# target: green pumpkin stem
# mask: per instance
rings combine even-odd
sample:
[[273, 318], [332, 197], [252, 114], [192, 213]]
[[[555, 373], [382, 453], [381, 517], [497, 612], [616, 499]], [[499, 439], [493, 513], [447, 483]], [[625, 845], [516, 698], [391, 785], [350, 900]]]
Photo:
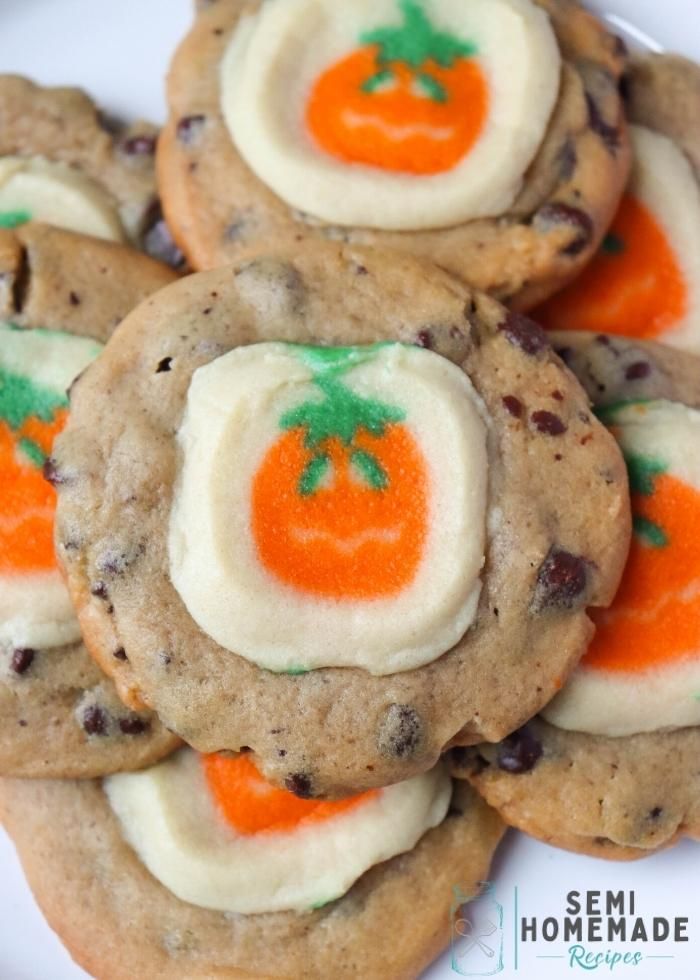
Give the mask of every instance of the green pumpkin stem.
[[[377, 59], [380, 70], [363, 84], [362, 90], [371, 94], [394, 75], [388, 66], [395, 62], [403, 63], [417, 72], [431, 61], [443, 68], [450, 69], [460, 59], [473, 56], [477, 50], [475, 43], [463, 41], [449, 33], [435, 28], [418, 0], [399, 0], [399, 7], [403, 15], [403, 24], [397, 27], [383, 27], [363, 33], [359, 41], [365, 45], [376, 45], [379, 49]], [[447, 102], [447, 94], [440, 82], [424, 70], [418, 77], [419, 83], [432, 101]]]

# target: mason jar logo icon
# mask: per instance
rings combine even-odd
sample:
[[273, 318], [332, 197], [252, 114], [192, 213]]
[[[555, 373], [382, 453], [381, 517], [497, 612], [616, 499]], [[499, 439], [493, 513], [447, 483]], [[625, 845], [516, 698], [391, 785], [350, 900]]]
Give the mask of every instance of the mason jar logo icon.
[[495, 900], [492, 883], [481, 883], [482, 891], [477, 898], [470, 900], [471, 896], [455, 885], [451, 916], [451, 964], [454, 971], [462, 976], [479, 977], [493, 976], [503, 971], [503, 907]]

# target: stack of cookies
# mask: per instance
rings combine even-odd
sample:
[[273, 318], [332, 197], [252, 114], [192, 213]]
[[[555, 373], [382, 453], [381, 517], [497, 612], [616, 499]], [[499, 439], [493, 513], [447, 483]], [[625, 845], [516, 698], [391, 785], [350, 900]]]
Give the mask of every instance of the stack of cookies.
[[415, 978], [447, 944], [455, 888], [461, 903], [477, 893], [507, 823], [562, 847], [615, 858], [638, 857], [700, 830], [700, 615], [700, 358], [700, 68], [674, 56], [629, 60], [625, 47], [575, 0], [212, 0], [201, 5], [167, 77], [170, 115], [163, 131], [106, 121], [83, 94], [0, 77], [0, 508], [0, 812], [40, 906], [76, 960], [97, 978]]

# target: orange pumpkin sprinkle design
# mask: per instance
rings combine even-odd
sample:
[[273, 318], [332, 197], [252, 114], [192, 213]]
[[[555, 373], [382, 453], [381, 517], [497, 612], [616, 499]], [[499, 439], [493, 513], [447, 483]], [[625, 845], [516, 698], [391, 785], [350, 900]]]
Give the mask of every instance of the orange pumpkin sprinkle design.
[[700, 493], [692, 487], [665, 472], [663, 465], [647, 459], [631, 458], [630, 470], [635, 518], [635, 535], [622, 583], [611, 610], [592, 612], [597, 625], [597, 633], [583, 661], [584, 667], [602, 670], [635, 673], [677, 662], [700, 649]]
[[472, 58], [475, 47], [433, 27], [419, 3], [409, 0], [400, 0], [404, 23], [398, 27], [388, 27], [365, 33], [359, 40], [363, 46], [326, 70], [314, 84], [307, 106], [306, 121], [311, 135], [325, 152], [344, 161], [412, 175], [433, 175], [453, 169], [478, 141], [489, 111], [488, 84], [478, 64]]
[[0, 498], [2, 505], [0, 516], [0, 574], [13, 574], [47, 572], [56, 568], [53, 538], [53, 528], [56, 498], [55, 491], [43, 478], [41, 468], [46, 455], [50, 452], [54, 439], [64, 426], [67, 418], [66, 399], [40, 388], [28, 379], [0, 370]]
[[628, 194], [624, 197], [616, 217], [599, 253], [574, 283], [543, 305], [535, 315], [546, 328], [583, 330], [622, 335], [642, 339], [653, 339], [672, 329], [685, 317], [688, 307], [688, 289], [683, 272], [665, 233], [650, 210], [640, 201]]
[[376, 797], [379, 791], [373, 790], [337, 801], [323, 801], [302, 799], [290, 792], [273, 787], [260, 773], [248, 755], [230, 758], [216, 754], [202, 755], [202, 764], [208, 787], [220, 811], [231, 826], [240, 834], [251, 835], [260, 833], [287, 831], [313, 824], [317, 824], [352, 810]]
[[267, 570], [286, 584], [318, 596], [342, 600], [382, 598], [398, 593], [413, 580], [423, 553], [427, 531], [428, 495], [427, 467], [421, 451], [407, 427], [402, 424], [402, 410], [356, 394], [340, 381], [340, 375], [366, 353], [355, 348], [317, 350], [313, 356], [326, 359], [313, 379], [324, 395], [322, 401], [308, 401], [282, 418], [279, 424], [285, 433], [271, 446], [255, 475], [252, 490], [252, 529], [260, 560]]

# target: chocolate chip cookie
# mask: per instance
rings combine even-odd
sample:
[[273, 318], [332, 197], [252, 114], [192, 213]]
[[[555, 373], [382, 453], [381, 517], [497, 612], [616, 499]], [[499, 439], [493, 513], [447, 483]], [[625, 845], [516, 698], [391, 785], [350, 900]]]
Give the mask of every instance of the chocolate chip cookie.
[[696, 526], [700, 516], [700, 479], [696, 463], [700, 414], [700, 364], [697, 358], [647, 342], [574, 334], [555, 338], [568, 344], [561, 352], [597, 403], [597, 410], [618, 437], [629, 467], [634, 527], [633, 544], [618, 595], [609, 610], [596, 615], [597, 633], [579, 667], [541, 716], [498, 744], [452, 751], [453, 773], [466, 777], [510, 824], [557, 846], [598, 856], [620, 859], [643, 857], [686, 836], [700, 838], [700, 785], [696, 760], [700, 744], [700, 710], [698, 703], [697, 581], [700, 571]]
[[[585, 609], [607, 605], [615, 593], [630, 541], [626, 469], [614, 441], [592, 414], [586, 396], [536, 325], [428, 263], [410, 257], [337, 244], [307, 244], [190, 277], [161, 292], [127, 317], [100, 357], [73, 387], [71, 418], [50, 459], [58, 494], [57, 546], [88, 646], [130, 704], [153, 707], [167, 725], [200, 751], [252, 749], [266, 777], [304, 797], [337, 795], [391, 783], [432, 767], [444, 746], [500, 739], [538, 711], [554, 695], [586, 647], [593, 627]], [[127, 660], [115, 662], [114, 649], [123, 647]]]
[[[150, 712], [133, 712], [121, 703], [111, 682], [98, 668], [81, 642], [78, 624], [54, 559], [53, 532], [56, 475], [47, 460], [55, 434], [64, 423], [68, 404], [65, 388], [98, 351], [125, 313], [138, 302], [176, 277], [170, 269], [131, 249], [44, 225], [32, 223], [0, 233], [0, 446], [3, 482], [0, 557], [0, 772], [18, 777], [85, 777], [148, 764], [171, 750], [178, 742]], [[115, 645], [111, 653], [118, 663], [125, 653]]]
[[[125, 839], [119, 823], [99, 782], [0, 781], [0, 817], [16, 846], [33, 892], [47, 919], [78, 963], [93, 975], [109, 980], [126, 980], [138, 975], [171, 978], [303, 976], [319, 980], [329, 975], [384, 980], [418, 976], [448, 942], [455, 887], [459, 887], [461, 903], [476, 894], [488, 871], [491, 858], [504, 830], [499, 818], [466, 786], [455, 785], [450, 812], [439, 825], [425, 834], [413, 849], [367, 871], [345, 895], [313, 911], [234, 915], [202, 908], [179, 899], [152, 876]], [[120, 924], [129, 918], [129, 943], [122, 942]]]
[[271, 242], [292, 249], [297, 242], [322, 239], [395, 248], [429, 259], [520, 310], [532, 307], [574, 276], [594, 254], [615, 211], [629, 172], [629, 146], [618, 86], [626, 61], [624, 46], [574, 0], [502, 0], [473, 4], [458, 23], [440, 1], [386, 0], [351, 5], [339, 16], [331, 0], [313, 21], [307, 0], [265, 7], [259, 2], [222, 1], [199, 5], [195, 24], [173, 59], [168, 82], [170, 117], [159, 142], [157, 165], [164, 209], [176, 239], [195, 269], [215, 267]]
[[158, 128], [142, 120], [128, 125], [104, 115], [86, 94], [77, 88], [44, 88], [21, 76], [0, 74], [0, 227], [15, 227], [29, 220], [46, 222], [79, 232], [133, 245], [174, 266], [182, 265], [182, 256], [173, 243], [161, 212], [156, 190], [154, 163]]

